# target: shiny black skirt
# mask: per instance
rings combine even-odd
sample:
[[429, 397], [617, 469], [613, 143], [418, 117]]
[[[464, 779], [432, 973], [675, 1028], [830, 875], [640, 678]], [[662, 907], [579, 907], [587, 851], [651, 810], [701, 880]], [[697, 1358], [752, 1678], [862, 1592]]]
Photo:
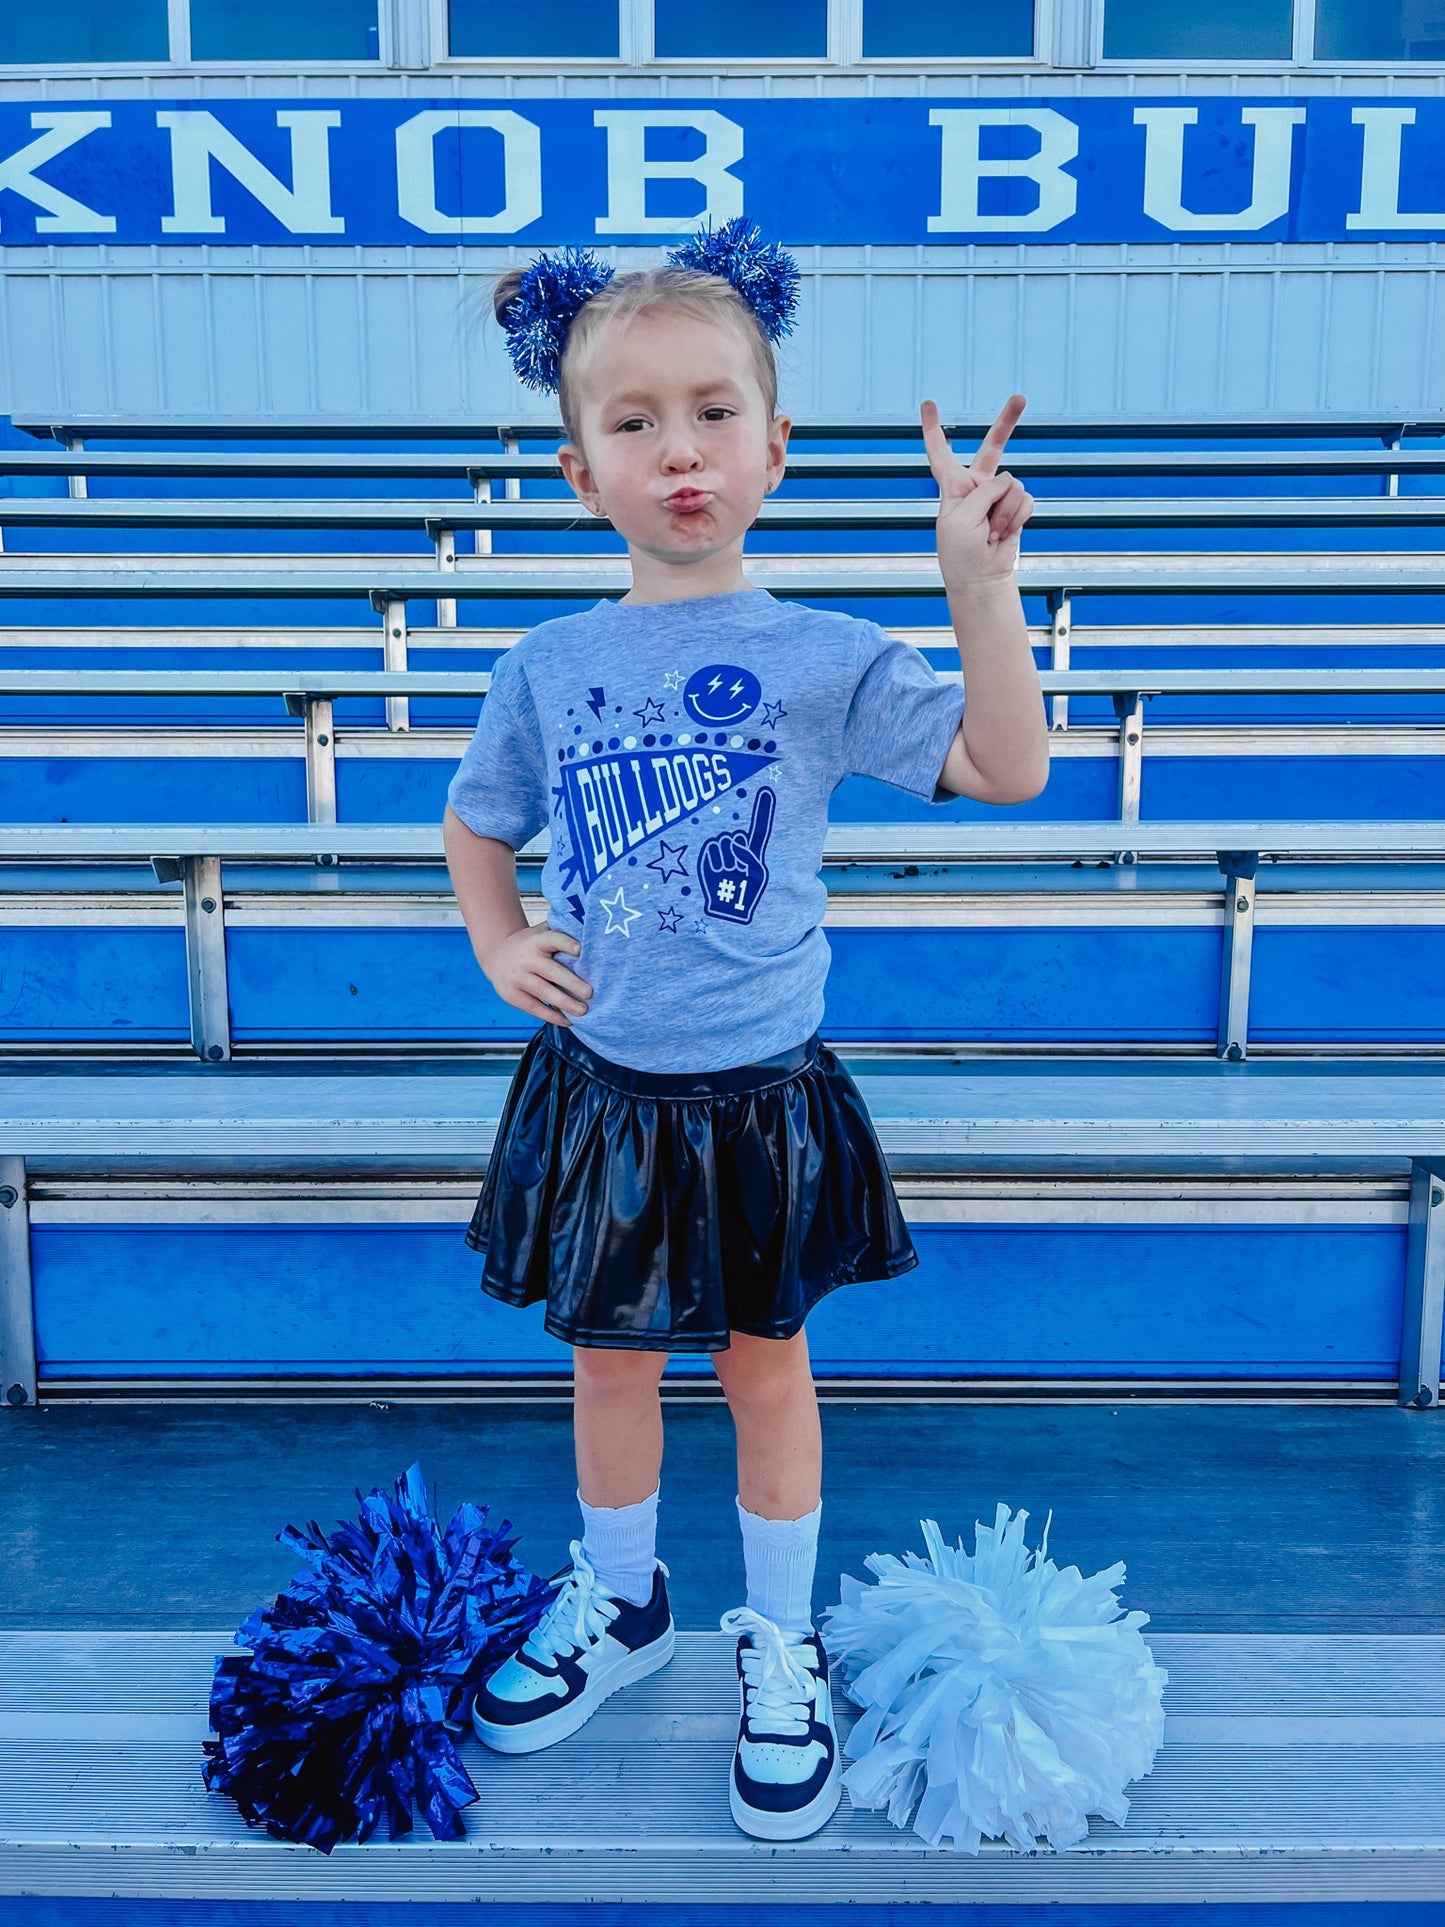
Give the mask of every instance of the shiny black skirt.
[[466, 1242], [485, 1256], [481, 1287], [493, 1297], [520, 1307], [546, 1300], [545, 1329], [575, 1345], [685, 1352], [724, 1350], [732, 1332], [783, 1339], [796, 1335], [813, 1304], [838, 1285], [894, 1277], [919, 1263], [874, 1129], [857, 1083], [819, 1036], [756, 1063], [699, 1073], [651, 1073], [612, 1063], [559, 1026], [545, 1025], [528, 1042], [513, 1077]]

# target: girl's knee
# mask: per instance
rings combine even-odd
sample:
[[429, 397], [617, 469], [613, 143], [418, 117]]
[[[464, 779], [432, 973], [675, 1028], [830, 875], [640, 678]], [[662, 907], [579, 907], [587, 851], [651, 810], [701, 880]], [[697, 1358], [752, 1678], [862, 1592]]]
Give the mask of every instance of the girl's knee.
[[713, 1354], [713, 1366], [730, 1403], [744, 1402], [755, 1404], [781, 1403], [795, 1398], [803, 1391], [812, 1389], [812, 1375], [805, 1334], [801, 1330], [790, 1339], [770, 1339], [742, 1333], [732, 1333], [727, 1351]]
[[666, 1364], [666, 1353], [618, 1348], [574, 1346], [574, 1383], [577, 1390], [593, 1395], [634, 1395], [657, 1386]]

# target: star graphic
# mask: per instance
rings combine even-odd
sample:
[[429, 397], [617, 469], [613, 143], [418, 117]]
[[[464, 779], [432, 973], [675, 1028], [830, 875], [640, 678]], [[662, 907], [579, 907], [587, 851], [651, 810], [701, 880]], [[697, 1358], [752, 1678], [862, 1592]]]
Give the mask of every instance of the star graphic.
[[667, 910], [658, 912], [661, 930], [674, 934], [678, 931], [680, 921], [680, 914], [675, 907], [670, 906]]
[[763, 723], [770, 726], [775, 725], [779, 718], [789, 713], [783, 706], [780, 699], [764, 705], [762, 716]]
[[602, 906], [607, 913], [608, 921], [603, 934], [611, 934], [619, 931], [630, 938], [630, 921], [640, 917], [643, 912], [626, 907], [622, 885], [612, 899], [600, 898]]
[[666, 844], [665, 839], [659, 839], [659, 856], [648, 861], [647, 867], [659, 869], [661, 881], [666, 881], [671, 874], [687, 875], [686, 868], [679, 860], [669, 866], [669, 856], [678, 859], [684, 854], [688, 845], [670, 846]]
[[665, 719], [666, 712], [664, 707], [649, 696], [645, 701], [643, 708], [631, 712], [638, 717], [642, 727], [646, 728]]
[[674, 669], [664, 674], [663, 685], [666, 690], [676, 691], [681, 681], [681, 670]]
[[701, 916], [694, 918], [692, 927], [695, 934], [706, 934], [707, 926], [705, 919]]
[[780, 777], [779, 765], [771, 764], [758, 772], [758, 780], [766, 779], [776, 786]]

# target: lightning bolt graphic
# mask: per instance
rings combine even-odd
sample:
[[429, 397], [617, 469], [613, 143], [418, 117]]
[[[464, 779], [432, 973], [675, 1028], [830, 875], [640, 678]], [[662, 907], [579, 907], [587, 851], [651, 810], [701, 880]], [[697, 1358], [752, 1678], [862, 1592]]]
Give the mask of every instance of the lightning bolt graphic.
[[739, 678], [732, 686], [730, 693], [733, 698], [737, 698], [743, 687], [743, 682]]
[[721, 685], [721, 676], [715, 676], [711, 681], [708, 686], [709, 693], [714, 693]]
[[605, 691], [603, 687], [597, 686], [589, 690], [588, 706], [593, 712], [596, 719], [600, 721], [601, 710], [605, 703]]

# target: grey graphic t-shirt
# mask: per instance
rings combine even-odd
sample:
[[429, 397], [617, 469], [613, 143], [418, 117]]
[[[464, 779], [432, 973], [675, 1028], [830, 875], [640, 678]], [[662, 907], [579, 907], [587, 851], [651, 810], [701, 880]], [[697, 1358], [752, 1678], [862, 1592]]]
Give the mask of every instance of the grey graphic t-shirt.
[[638, 606], [607, 601], [532, 629], [498, 661], [476, 731], [447, 790], [452, 810], [474, 832], [522, 848], [548, 829], [551, 841], [542, 877], [550, 927], [578, 937], [582, 954], [562, 960], [594, 988], [586, 1016], [572, 1015], [575, 1036], [608, 1060], [651, 1072], [714, 1070], [752, 1062], [800, 1044], [822, 1023], [830, 948], [820, 926], [828, 896], [820, 871], [830, 794], [847, 774], [875, 776], [929, 802], [953, 800], [936, 782], [965, 706], [962, 685], [940, 680], [921, 653], [869, 621], [780, 600], [762, 588]]

